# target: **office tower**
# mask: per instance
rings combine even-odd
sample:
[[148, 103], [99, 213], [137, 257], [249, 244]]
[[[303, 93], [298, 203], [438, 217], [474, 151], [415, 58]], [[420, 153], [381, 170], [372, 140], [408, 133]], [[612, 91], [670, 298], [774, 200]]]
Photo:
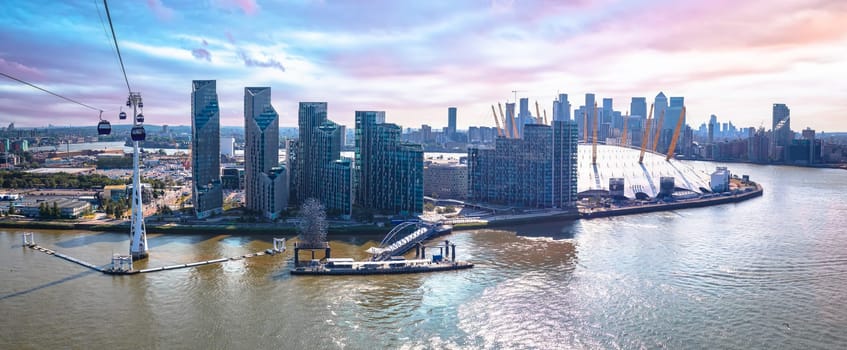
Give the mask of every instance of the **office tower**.
[[[584, 115], [578, 118], [578, 122], [582, 122], [585, 124], [581, 126], [579, 132], [583, 139], [584, 142], [590, 142], [592, 137], [595, 113], [595, 95], [592, 93], [587, 93], [585, 96], [585, 103], [583, 113]], [[586, 134], [589, 137], [585, 137]]]
[[559, 94], [558, 100], [554, 101], [553, 108], [553, 120], [564, 121], [571, 120], [571, 105], [568, 100], [568, 94]]
[[195, 214], [199, 219], [222, 213], [222, 186], [220, 174], [220, 120], [218, 100], [215, 80], [193, 80], [192, 85], [191, 104], [192, 139], [192, 197]]
[[509, 138], [518, 138], [517, 126], [517, 122], [515, 114], [515, 103], [508, 103], [508, 101], [505, 105], [506, 109], [505, 117], [506, 121], [505, 124], [506, 128], [505, 133]]
[[394, 124], [385, 123], [385, 111], [356, 111], [356, 129], [355, 166], [354, 183], [355, 201], [359, 206], [392, 214], [408, 214], [421, 213], [423, 209], [423, 149], [421, 145], [401, 142], [400, 138], [401, 128]]
[[[666, 111], [668, 107], [668, 101], [666, 97], [662, 91], [654, 98], [653, 122], [651, 123], [650, 132], [650, 136], [647, 141], [648, 143], [648, 147], [655, 147], [657, 151], [661, 152], [662, 150], [658, 147], [653, 146], [654, 136], [658, 131], [661, 135], [664, 123], [662, 119], [667, 118]], [[662, 123], [660, 124], [660, 120]]]
[[644, 123], [646, 122], [649, 112], [645, 97], [632, 97], [630, 105], [630, 116], [626, 126], [629, 128], [628, 137], [631, 141], [630, 144], [633, 146], [640, 146], [642, 141]]
[[352, 207], [352, 170], [349, 160], [342, 160], [340, 154], [343, 143], [345, 128], [327, 119], [327, 102], [300, 102], [298, 116], [299, 136], [297, 167], [298, 174], [297, 199], [302, 202], [309, 198], [314, 198], [319, 200], [330, 214], [351, 215]]
[[613, 98], [603, 98], [602, 103], [603, 112], [602, 117], [599, 124], [608, 123], [613, 124]]
[[554, 121], [552, 126], [537, 124], [526, 126], [524, 139], [497, 138], [494, 149], [471, 147], [468, 152], [468, 165], [469, 197], [470, 201], [538, 208], [574, 208], [577, 200], [577, 158], [578, 130], [575, 121]]
[[289, 189], [289, 176], [288, 169], [279, 166], [279, 138], [278, 115], [271, 104], [271, 87], [246, 87], [244, 101], [245, 129], [245, 196], [246, 208], [256, 212], [264, 217], [272, 220], [278, 218], [281, 212], [288, 207]]
[[455, 139], [456, 130], [457, 116], [457, 107], [448, 107], [448, 128], [447, 132], [449, 140]]
[[533, 124], [531, 113], [530, 114], [529, 109], [528, 98], [519, 98], [519, 105], [520, 109], [517, 121], [518, 137], [522, 138], [524, 134], [523, 132], [525, 124]]

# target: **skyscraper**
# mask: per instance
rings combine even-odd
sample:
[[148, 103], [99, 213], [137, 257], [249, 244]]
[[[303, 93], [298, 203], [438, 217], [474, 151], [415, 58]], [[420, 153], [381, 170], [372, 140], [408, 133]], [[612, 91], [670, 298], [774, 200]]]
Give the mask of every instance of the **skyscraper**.
[[296, 197], [301, 201], [310, 198], [318, 199], [326, 208], [328, 212], [346, 215], [350, 215], [352, 208], [352, 194], [351, 165], [349, 161], [342, 161], [340, 154], [344, 136], [344, 127], [327, 119], [327, 102], [300, 102], [298, 116], [299, 134], [299, 155], [297, 167], [299, 183]]
[[245, 200], [247, 208], [256, 212], [269, 219], [276, 219], [279, 215], [288, 205], [289, 185], [287, 169], [279, 166], [279, 138], [278, 115], [271, 104], [271, 87], [246, 87], [244, 103], [245, 127]]
[[771, 155], [774, 160], [786, 159], [784, 150], [790, 145], [793, 138], [793, 133], [790, 128], [790, 109], [784, 104], [773, 104], [772, 115], [773, 121], [772, 126]]
[[457, 108], [455, 107], [449, 107], [448, 110], [448, 135], [447, 135], [449, 139], [454, 139], [455, 137], [456, 132], [457, 116]]
[[354, 186], [355, 190], [355, 201], [359, 206], [393, 214], [398, 213], [412, 214], [423, 212], [423, 149], [421, 145], [402, 142], [400, 136], [402, 130], [398, 125], [385, 123], [385, 111], [356, 111], [356, 133]]
[[195, 214], [199, 219], [222, 213], [222, 186], [220, 172], [220, 120], [218, 100], [215, 80], [193, 80], [192, 85], [191, 104], [192, 139], [192, 196]]
[[471, 147], [468, 151], [469, 200], [473, 201], [538, 208], [574, 208], [577, 198], [577, 124], [573, 121], [559, 121], [555, 120], [552, 126], [537, 124], [526, 125], [524, 139], [497, 138], [494, 149]]
[[607, 123], [613, 123], [613, 98], [603, 98], [602, 102], [603, 104], [603, 114], [601, 119], [600, 124]]
[[[654, 136], [657, 132], [661, 134], [662, 128], [664, 124], [663, 119], [667, 118], [666, 111], [668, 107], [668, 102], [667, 98], [663, 92], [657, 94], [654, 100], [653, 119], [652, 124], [650, 128], [650, 136], [647, 141], [649, 147], [655, 147], [653, 144], [654, 140]], [[657, 151], [661, 151], [657, 146]], [[660, 125], [660, 120], [662, 122]]]
[[[579, 135], [583, 138], [583, 142], [589, 142], [592, 136], [595, 113], [595, 106], [596, 102], [594, 93], [586, 93], [584, 109], [582, 115], [574, 116], [579, 126]], [[588, 134], [588, 138], [584, 136]]]
[[554, 101], [553, 108], [553, 120], [564, 121], [571, 120], [571, 105], [568, 99], [568, 94], [559, 94], [558, 100]]

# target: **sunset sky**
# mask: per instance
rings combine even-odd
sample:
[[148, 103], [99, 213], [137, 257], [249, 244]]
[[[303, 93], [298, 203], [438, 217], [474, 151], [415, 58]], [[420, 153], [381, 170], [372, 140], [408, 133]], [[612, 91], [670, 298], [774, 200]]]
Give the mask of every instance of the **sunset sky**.
[[[658, 92], [685, 97], [689, 124], [696, 128], [713, 114], [740, 127], [763, 125], [770, 129], [772, 103], [786, 103], [791, 109], [793, 130], [811, 127], [819, 131], [847, 131], [847, 0], [693, 1], [540, 0], [536, 1], [307, 1], [200, 0], [194, 1], [110, 1], [111, 14], [131, 86], [143, 94], [148, 124], [190, 125], [191, 79], [216, 79], [223, 125], [243, 125], [244, 86], [272, 86], [273, 105], [281, 116], [280, 126], [296, 126], [298, 101], [328, 101], [330, 119], [351, 126], [355, 110], [385, 110], [389, 122], [416, 128], [423, 124], [446, 126], [448, 106], [457, 106], [459, 129], [472, 125], [494, 126], [489, 106], [513, 99], [512, 89], [538, 103], [549, 113], [556, 93], [568, 93], [574, 109], [583, 103], [586, 91], [614, 99], [615, 110], [628, 111], [631, 96], [642, 96], [651, 101]], [[104, 110], [113, 123], [127, 93], [108, 30], [102, 1], [34, 1], [10, 0], [0, 12], [0, 70]], [[14, 121], [18, 126], [95, 125], [98, 114], [0, 76], [0, 125]]]

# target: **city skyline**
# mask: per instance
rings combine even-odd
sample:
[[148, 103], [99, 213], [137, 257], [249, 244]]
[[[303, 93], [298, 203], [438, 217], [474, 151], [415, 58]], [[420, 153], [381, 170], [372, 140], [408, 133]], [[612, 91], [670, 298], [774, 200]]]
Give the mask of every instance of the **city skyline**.
[[[714, 114], [741, 127], [769, 125], [773, 103], [791, 105], [795, 130], [807, 127], [825, 132], [847, 131], [847, 101], [843, 97], [847, 82], [835, 78], [847, 59], [847, 4], [836, 1], [811, 2], [779, 1], [765, 3], [701, 2], [684, 4], [586, 1], [570, 4], [501, 1], [481, 2], [328, 4], [321, 1], [289, 3], [220, 0], [198, 5], [179, 5], [153, 0], [141, 4], [114, 2], [109, 8], [133, 88], [146, 94], [148, 124], [190, 125], [189, 95], [181, 88], [194, 79], [217, 79], [222, 126], [241, 125], [240, 102], [244, 86], [272, 86], [276, 92], [275, 106], [280, 115], [280, 126], [296, 126], [298, 101], [326, 101], [334, 106], [330, 118], [344, 125], [354, 125], [354, 110], [386, 110], [400, 126], [415, 127], [423, 123], [435, 126], [447, 125], [446, 107], [458, 107], [458, 129], [474, 125], [491, 125], [490, 104], [514, 100], [513, 90], [552, 113], [552, 102], [562, 91], [577, 101], [587, 92], [615, 100], [615, 110], [626, 111], [631, 97], [651, 97], [662, 91], [669, 96], [686, 96], [687, 121], [696, 127]], [[106, 15], [98, 2], [43, 3], [36, 1], [19, 3], [0, 15], [0, 31], [10, 38], [0, 50], [0, 71], [106, 110], [103, 116], [114, 120], [125, 94], [119, 67], [101, 20]], [[97, 115], [5, 78], [0, 81], [0, 123], [33, 126], [95, 123]]]

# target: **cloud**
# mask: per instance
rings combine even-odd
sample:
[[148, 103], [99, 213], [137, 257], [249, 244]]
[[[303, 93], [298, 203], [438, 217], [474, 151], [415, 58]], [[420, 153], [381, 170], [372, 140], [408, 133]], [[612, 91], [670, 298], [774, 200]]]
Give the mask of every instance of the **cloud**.
[[219, 0], [215, 3], [220, 7], [226, 9], [230, 8], [235, 7], [241, 10], [244, 14], [249, 15], [253, 15], [258, 13], [259, 7], [255, 0]]
[[174, 10], [166, 6], [159, 0], [147, 0], [147, 4], [148, 6], [160, 20], [168, 21], [174, 18], [175, 12]]
[[249, 67], [259, 67], [274, 68], [278, 69], [283, 72], [285, 72], [284, 66], [278, 61], [272, 58], [267, 57], [263, 60], [256, 59], [251, 57], [243, 50], [239, 49], [238, 53], [239, 57], [243, 60], [244, 64]]
[[[16, 77], [20, 79], [29, 80], [39, 80], [44, 77], [44, 74], [39, 70], [35, 68], [13, 61], [0, 58], [0, 71], [5, 73]], [[7, 78], [3, 78], [4, 80]]]
[[210, 62], [211, 60], [211, 53], [207, 50], [203, 48], [199, 48], [191, 50], [193, 56], [198, 59], [205, 59], [205, 60]]

